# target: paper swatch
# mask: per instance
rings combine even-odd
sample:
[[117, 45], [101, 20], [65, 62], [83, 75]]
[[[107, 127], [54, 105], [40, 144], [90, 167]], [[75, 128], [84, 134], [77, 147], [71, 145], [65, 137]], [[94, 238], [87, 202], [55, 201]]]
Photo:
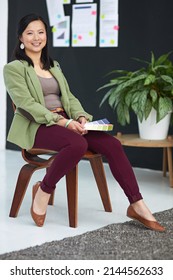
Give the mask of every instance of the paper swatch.
[[106, 119], [103, 119], [91, 122], [86, 123], [84, 127], [85, 127], [86, 130], [94, 130], [105, 131], [109, 131], [113, 130], [113, 124], [109, 124], [111, 123], [105, 118]]

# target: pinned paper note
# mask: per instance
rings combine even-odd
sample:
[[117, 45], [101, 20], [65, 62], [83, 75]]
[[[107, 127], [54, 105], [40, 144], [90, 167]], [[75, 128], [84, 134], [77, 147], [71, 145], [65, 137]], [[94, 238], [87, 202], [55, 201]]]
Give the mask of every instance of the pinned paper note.
[[84, 46], [91, 47], [96, 46], [96, 29], [97, 9], [97, 5], [95, 4], [82, 4], [80, 5], [73, 5], [72, 22], [72, 46], [75, 47], [86, 47]]
[[52, 26], [56, 25], [58, 21], [63, 20], [65, 16], [64, 11], [63, 0], [46, 0], [47, 7], [49, 19], [50, 26]]
[[53, 36], [53, 46], [56, 47], [69, 47], [70, 43], [70, 18], [71, 17], [67, 16], [63, 19], [65, 20], [60, 21], [52, 28]]
[[118, 0], [100, 0], [100, 23], [99, 42], [99, 46], [102, 47], [117, 47], [118, 45], [118, 32], [119, 28], [118, 21]]

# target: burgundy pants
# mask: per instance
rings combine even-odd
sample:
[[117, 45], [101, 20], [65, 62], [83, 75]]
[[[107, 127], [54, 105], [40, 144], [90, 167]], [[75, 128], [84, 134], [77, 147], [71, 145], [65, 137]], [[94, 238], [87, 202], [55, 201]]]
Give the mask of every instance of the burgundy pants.
[[38, 130], [36, 135], [35, 142], [33, 148], [40, 148], [54, 150], [58, 152], [54, 160], [42, 181], [41, 186], [42, 190], [48, 193], [52, 193], [54, 190], [57, 182], [73, 168], [81, 159], [87, 150], [88, 149], [94, 152], [99, 153], [106, 157], [112, 173], [114, 177], [122, 188], [130, 203], [132, 203], [142, 199], [136, 179], [131, 166], [125, 154], [122, 146], [120, 142], [115, 138], [107, 133], [100, 131], [89, 131], [87, 135], [82, 136], [64, 127], [57, 125], [46, 127], [45, 125], [41, 125]]

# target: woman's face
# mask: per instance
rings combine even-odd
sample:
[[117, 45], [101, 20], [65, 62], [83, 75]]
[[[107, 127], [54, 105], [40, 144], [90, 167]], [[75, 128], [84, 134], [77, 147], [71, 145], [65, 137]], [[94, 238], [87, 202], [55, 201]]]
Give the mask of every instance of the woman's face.
[[31, 56], [36, 53], [41, 53], [42, 50], [45, 46], [47, 41], [47, 37], [46, 30], [44, 24], [41, 20], [34, 20], [36, 21], [32, 21], [27, 27], [22, 34], [22, 35], [20, 38], [21, 42], [24, 44], [25, 48], [25, 53], [29, 56]]

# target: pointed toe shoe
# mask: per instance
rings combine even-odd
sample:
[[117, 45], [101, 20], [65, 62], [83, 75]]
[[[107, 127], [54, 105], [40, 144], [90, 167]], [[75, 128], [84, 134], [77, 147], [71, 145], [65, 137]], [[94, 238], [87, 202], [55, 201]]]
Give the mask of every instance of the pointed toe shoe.
[[32, 218], [37, 226], [40, 227], [42, 227], [44, 223], [46, 215], [46, 213], [42, 215], [40, 215], [36, 214], [33, 210], [33, 204], [35, 196], [40, 186], [40, 183], [42, 182], [38, 182], [33, 186], [32, 193], [32, 203], [30, 211], [31, 213]]
[[165, 230], [166, 229], [162, 226], [156, 221], [151, 221], [146, 219], [141, 216], [135, 211], [131, 205], [130, 205], [127, 210], [127, 217], [132, 218], [130, 219], [136, 220], [145, 226], [145, 227], [155, 231], [164, 232]]

